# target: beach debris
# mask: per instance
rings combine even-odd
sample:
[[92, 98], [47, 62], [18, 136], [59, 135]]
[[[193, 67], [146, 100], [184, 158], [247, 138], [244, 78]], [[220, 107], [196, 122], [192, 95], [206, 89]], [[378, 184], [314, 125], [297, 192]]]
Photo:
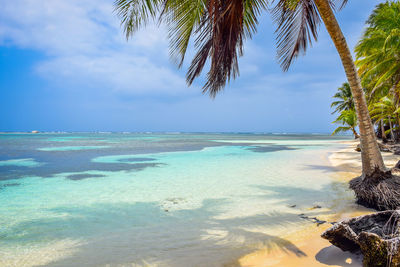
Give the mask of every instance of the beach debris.
[[363, 266], [400, 266], [400, 234], [399, 230], [400, 224], [400, 210], [390, 210], [357, 217], [345, 220], [335, 224], [324, 232], [321, 236], [344, 251], [359, 252], [363, 253]]
[[169, 212], [170, 211], [178, 208], [179, 206], [179, 205], [183, 204], [187, 202], [187, 200], [183, 198], [167, 198], [161, 203], [161, 207], [165, 212]]
[[310, 210], [319, 209], [323, 207], [319, 205], [315, 205], [312, 207], [308, 209]]
[[185, 201], [185, 199], [183, 198], [168, 198], [164, 200], [166, 201], [164, 202], [168, 202], [171, 203], [175, 205], [180, 203], [181, 202]]
[[306, 215], [303, 213], [298, 215], [300, 216], [299, 217], [301, 218], [317, 224], [317, 226], [319, 226], [323, 224], [327, 223], [327, 221], [321, 220], [320, 220], [316, 217], [310, 217]]

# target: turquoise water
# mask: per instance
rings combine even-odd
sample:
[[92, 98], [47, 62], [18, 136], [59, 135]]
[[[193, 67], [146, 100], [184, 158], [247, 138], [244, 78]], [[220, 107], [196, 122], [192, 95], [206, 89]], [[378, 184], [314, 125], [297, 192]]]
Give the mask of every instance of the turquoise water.
[[335, 205], [335, 200], [345, 195], [345, 187], [333, 181], [326, 161], [327, 153], [342, 146], [337, 139], [327, 136], [305, 135], [202, 134], [4, 134], [0, 137], [0, 266], [228, 266], [241, 256], [252, 251], [270, 246], [280, 246], [279, 234], [297, 231], [299, 226], [311, 223], [298, 216], [317, 204], [324, 206], [321, 213]]
[[56, 146], [57, 147], [50, 147], [38, 148], [38, 150], [45, 151], [66, 151], [81, 150], [98, 149], [106, 148], [109, 146], [64, 146], [60, 147]]

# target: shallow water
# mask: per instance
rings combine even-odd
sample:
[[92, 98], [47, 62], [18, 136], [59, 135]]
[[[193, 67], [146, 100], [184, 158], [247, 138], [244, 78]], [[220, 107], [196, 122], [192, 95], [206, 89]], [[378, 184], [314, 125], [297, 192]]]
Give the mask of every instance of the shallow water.
[[288, 242], [280, 237], [283, 233], [287, 234], [310, 222], [301, 218], [298, 214], [318, 203], [331, 209], [346, 192], [343, 186], [333, 181], [326, 166], [326, 153], [340, 147], [339, 138], [313, 135], [201, 134], [76, 134], [0, 134], [0, 266], [216, 266], [233, 265], [240, 256], [261, 248], [293, 249]]

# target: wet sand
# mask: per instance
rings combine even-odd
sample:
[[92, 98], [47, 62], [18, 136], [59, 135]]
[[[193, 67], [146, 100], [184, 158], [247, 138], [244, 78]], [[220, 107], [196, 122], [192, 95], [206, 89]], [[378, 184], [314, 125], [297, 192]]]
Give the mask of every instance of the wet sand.
[[[287, 243], [278, 248], [268, 248], [246, 255], [238, 260], [239, 266], [246, 267], [277, 266], [284, 267], [289, 266], [303, 267], [324, 266], [362, 266], [362, 256], [344, 252], [333, 246], [326, 240], [320, 237], [321, 233], [332, 225], [330, 223], [326, 223], [319, 226], [315, 224], [306, 227], [297, 233], [282, 237]], [[346, 145], [345, 148], [327, 154], [326, 168], [330, 170], [329, 175], [331, 175], [333, 180], [342, 186], [347, 184], [349, 180], [360, 175], [361, 171], [361, 162], [360, 153], [354, 150], [359, 142], [355, 140], [340, 142]], [[333, 222], [374, 212], [374, 210], [367, 209], [354, 203], [354, 199], [339, 199], [338, 204], [331, 209], [327, 214], [317, 216], [319, 220], [325, 220], [329, 222]], [[400, 158], [392, 153], [382, 153], [385, 163], [388, 168], [392, 168]]]

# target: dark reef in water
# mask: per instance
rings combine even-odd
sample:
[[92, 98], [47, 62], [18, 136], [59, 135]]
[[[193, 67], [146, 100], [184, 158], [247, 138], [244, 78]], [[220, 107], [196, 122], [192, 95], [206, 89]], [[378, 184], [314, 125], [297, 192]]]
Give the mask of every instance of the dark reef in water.
[[75, 175], [71, 175], [67, 176], [67, 179], [72, 180], [81, 180], [89, 178], [94, 178], [105, 177], [105, 175], [95, 174], [73, 174]]

